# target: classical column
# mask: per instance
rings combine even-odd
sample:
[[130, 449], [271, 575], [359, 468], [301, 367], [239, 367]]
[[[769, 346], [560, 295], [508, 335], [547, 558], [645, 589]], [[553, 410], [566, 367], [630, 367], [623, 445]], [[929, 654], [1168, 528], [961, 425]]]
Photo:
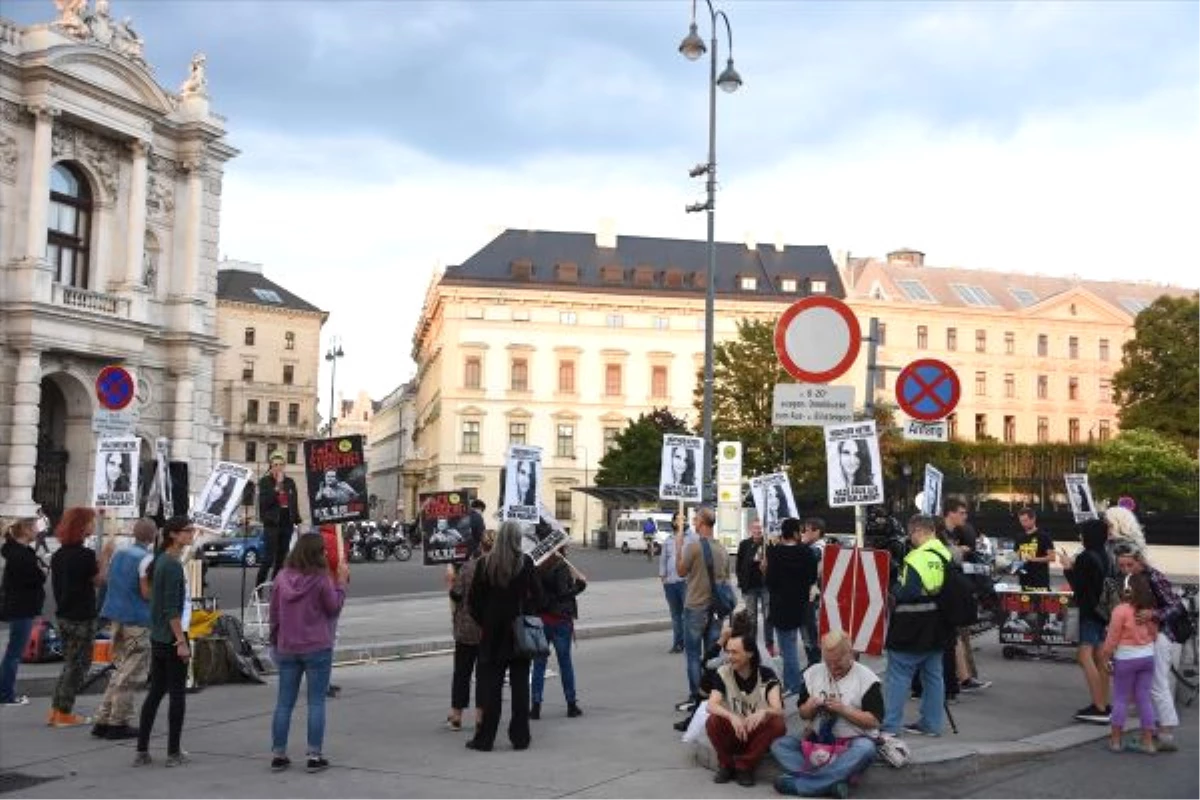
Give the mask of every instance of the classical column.
[[8, 432], [10, 443], [8, 458], [8, 497], [4, 505], [6, 513], [15, 516], [32, 516], [35, 506], [33, 494], [37, 456], [37, 441], [40, 395], [40, 352], [32, 349], [23, 349], [18, 351], [14, 385], [11, 425]]
[[[195, 382], [193, 376], [184, 372], [179, 375], [175, 387], [172, 427], [172, 459], [192, 463], [191, 453], [193, 436], [195, 428], [194, 411], [194, 402]], [[194, 491], [203, 487], [192, 487]]]
[[142, 140], [135, 140], [129, 144], [132, 155], [132, 168], [127, 225], [126, 264], [122, 283], [131, 286], [141, 286], [143, 281], [148, 173], [148, 155], [150, 147], [149, 142]]
[[201, 156], [181, 162], [181, 167], [187, 174], [187, 189], [186, 193], [188, 214], [185, 236], [184, 261], [186, 270], [181, 294], [192, 299], [198, 294], [201, 250], [201, 230], [203, 219], [203, 175], [204, 161]]
[[35, 119], [34, 139], [25, 253], [27, 259], [40, 261], [45, 259], [47, 243], [47, 223], [49, 199], [49, 186], [52, 152], [52, 138], [53, 118], [59, 111], [43, 104], [35, 104], [26, 107]]

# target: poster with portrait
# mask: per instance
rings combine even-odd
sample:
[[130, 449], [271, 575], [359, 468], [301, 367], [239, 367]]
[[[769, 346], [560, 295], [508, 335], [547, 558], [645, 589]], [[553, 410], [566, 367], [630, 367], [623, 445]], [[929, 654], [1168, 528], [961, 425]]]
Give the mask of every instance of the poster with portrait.
[[1027, 591], [1016, 589], [1008, 590], [997, 588], [997, 597], [999, 608], [999, 640], [1002, 644], [1066, 646], [1078, 645], [1079, 633], [1078, 609], [1072, 606], [1072, 592], [1053, 592]]
[[659, 499], [664, 500], [701, 501], [701, 492], [704, 440], [700, 437], [668, 434], [663, 436], [660, 474]]
[[312, 520], [315, 525], [369, 519], [369, 511], [363, 436], [359, 435], [348, 435], [324, 439], [308, 440], [303, 442], [304, 464]]
[[247, 467], [228, 462], [218, 462], [207, 480], [198, 502], [191, 513], [191, 519], [199, 527], [219, 533], [225, 529], [242, 500], [245, 487], [252, 475]]
[[169, 440], [165, 437], [158, 437], [155, 444], [155, 459], [150, 483], [145, 500], [145, 515], [152, 518], [160, 516], [169, 517], [173, 514], [173, 498], [169, 467]]
[[522, 550], [531, 557], [535, 565], [540, 565], [569, 542], [570, 537], [560, 521], [556, 519], [551, 510], [544, 503], [539, 508], [541, 517], [540, 524], [523, 526]]
[[470, 494], [463, 489], [419, 494], [419, 519], [424, 557], [424, 565], [429, 566], [463, 562], [468, 558], [470, 550]]
[[827, 461], [828, 499], [830, 507], [841, 507], [877, 504], [883, 502], [883, 483], [878, 439], [874, 420], [845, 424], [824, 426]]
[[542, 469], [542, 448], [537, 446], [513, 444], [509, 446], [506, 461], [506, 473], [504, 503], [502, 518], [506, 520], [513, 520], [534, 524], [538, 523], [541, 500], [540, 481]]
[[138, 512], [138, 481], [140, 440], [135, 437], [115, 437], [98, 439], [94, 469], [93, 506], [114, 517], [135, 517]]
[[1092, 519], [1097, 519], [1098, 515], [1086, 472], [1076, 474], [1064, 474], [1064, 478], [1067, 494], [1074, 517], [1076, 523]]
[[928, 516], [942, 516], [942, 497], [943, 473], [931, 464], [926, 464], [925, 468], [921, 507], [921, 513]]
[[751, 491], [759, 518], [762, 522], [764, 534], [769, 538], [779, 537], [783, 519], [797, 516], [797, 507], [787, 473], [773, 473], [767, 475], [752, 477], [750, 481]]

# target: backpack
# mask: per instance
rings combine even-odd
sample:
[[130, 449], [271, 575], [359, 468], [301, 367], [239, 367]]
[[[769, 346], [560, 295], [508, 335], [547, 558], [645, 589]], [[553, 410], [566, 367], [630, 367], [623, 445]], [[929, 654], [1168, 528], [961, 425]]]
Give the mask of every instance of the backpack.
[[953, 565], [951, 561], [937, 553], [944, 563], [944, 579], [942, 587], [935, 599], [941, 617], [948, 626], [958, 628], [971, 625], [978, 621], [978, 604], [971, 581], [960, 568]]
[[41, 663], [59, 661], [63, 660], [63, 651], [61, 639], [55, 626], [50, 620], [38, 616], [33, 625], [30, 638], [20, 660], [25, 663]]

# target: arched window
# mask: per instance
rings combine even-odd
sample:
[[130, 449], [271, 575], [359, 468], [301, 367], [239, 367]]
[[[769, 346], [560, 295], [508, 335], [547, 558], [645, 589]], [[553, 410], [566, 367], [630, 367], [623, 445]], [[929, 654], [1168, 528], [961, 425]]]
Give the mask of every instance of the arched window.
[[89, 281], [89, 259], [88, 246], [92, 208], [92, 196], [87, 181], [77, 169], [67, 163], [58, 163], [52, 167], [48, 221], [47, 259], [56, 271], [56, 279], [59, 283], [80, 288], [87, 288]]

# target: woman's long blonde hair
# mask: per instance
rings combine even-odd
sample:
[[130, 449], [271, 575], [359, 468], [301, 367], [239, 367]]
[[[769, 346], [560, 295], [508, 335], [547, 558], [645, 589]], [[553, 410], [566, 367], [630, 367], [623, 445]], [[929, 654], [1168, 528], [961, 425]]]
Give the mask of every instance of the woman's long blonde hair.
[[522, 536], [522, 528], [521, 523], [511, 520], [503, 522], [497, 533], [493, 548], [484, 558], [483, 568], [489, 583], [496, 587], [506, 587], [520, 571], [524, 557], [521, 546]]
[[1111, 506], [1103, 513], [1108, 526], [1111, 538], [1134, 542], [1143, 548], [1146, 544], [1144, 533], [1140, 524], [1133, 512], [1121, 506]]

